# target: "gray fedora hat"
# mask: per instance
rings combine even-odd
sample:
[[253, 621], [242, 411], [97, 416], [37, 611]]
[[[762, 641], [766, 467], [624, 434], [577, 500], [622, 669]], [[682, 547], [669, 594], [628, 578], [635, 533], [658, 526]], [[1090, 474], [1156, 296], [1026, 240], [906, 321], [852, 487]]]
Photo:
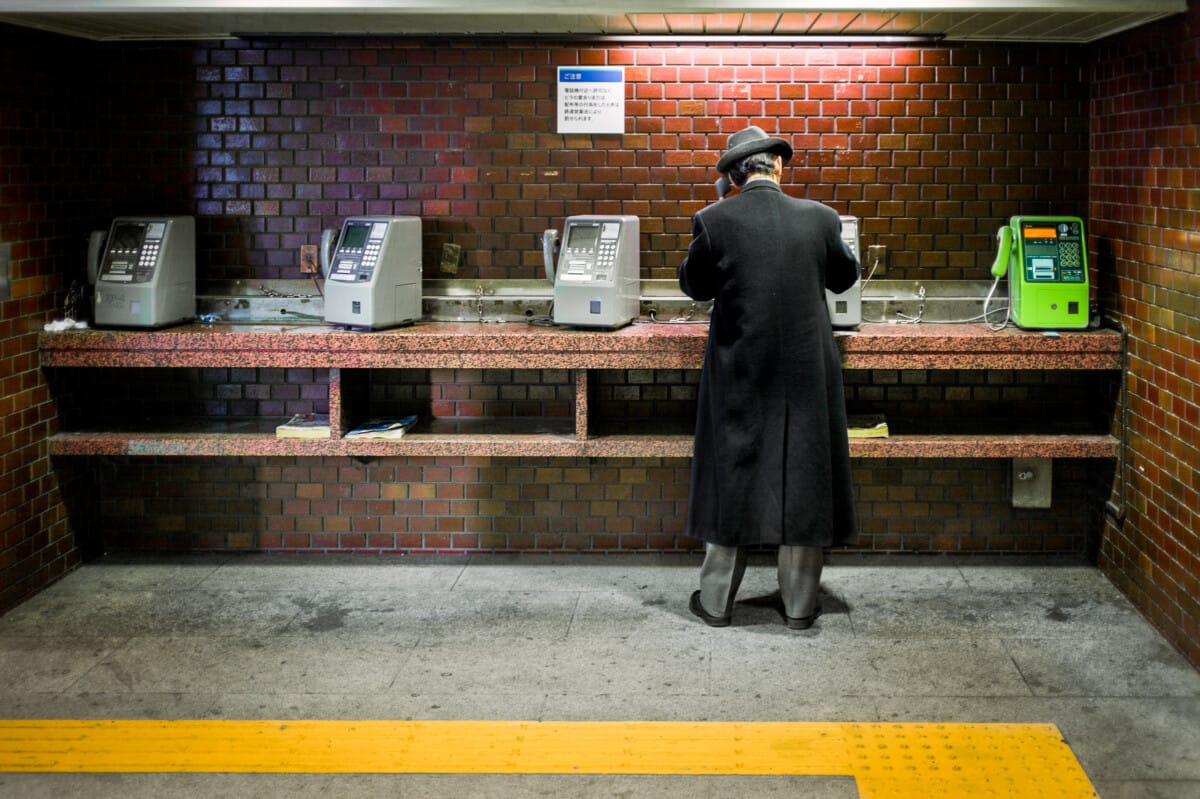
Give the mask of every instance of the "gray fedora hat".
[[752, 125], [729, 136], [727, 145], [728, 149], [717, 163], [717, 172], [724, 174], [741, 159], [760, 152], [769, 152], [781, 156], [785, 164], [789, 161], [793, 153], [791, 145], [783, 139], [770, 137], [760, 127]]

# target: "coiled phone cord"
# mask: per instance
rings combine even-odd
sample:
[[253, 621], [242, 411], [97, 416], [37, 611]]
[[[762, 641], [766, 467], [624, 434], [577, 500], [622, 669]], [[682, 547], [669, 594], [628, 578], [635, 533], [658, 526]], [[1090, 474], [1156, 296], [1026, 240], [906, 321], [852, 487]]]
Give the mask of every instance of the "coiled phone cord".
[[984, 322], [988, 329], [997, 332], [1008, 326], [1009, 320], [1009, 312], [1010, 306], [1006, 305], [1003, 309], [1005, 315], [1003, 321], [998, 324], [990, 321], [989, 316], [990, 312], [989, 307], [1001, 278], [995, 277], [992, 285], [984, 301], [982, 317]]

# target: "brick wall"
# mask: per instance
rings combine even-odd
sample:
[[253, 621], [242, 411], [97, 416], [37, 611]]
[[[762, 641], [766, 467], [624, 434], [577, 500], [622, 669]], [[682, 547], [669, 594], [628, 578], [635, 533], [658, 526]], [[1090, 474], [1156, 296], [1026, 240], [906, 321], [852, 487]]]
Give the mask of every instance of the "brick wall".
[[[112, 550], [181, 550], [214, 549], [326, 552], [695, 552], [698, 542], [682, 536], [686, 515], [689, 463], [686, 459], [506, 459], [440, 458], [369, 459], [110, 459], [99, 475], [104, 545]], [[855, 481], [863, 535], [858, 550], [866, 552], [1020, 553], [1081, 554], [1098, 520], [1099, 480], [1094, 462], [1055, 461], [1053, 510], [1012, 509], [1008, 500], [1008, 461], [971, 460], [935, 461], [897, 459], [855, 464]]]
[[[27, 297], [4, 321], [25, 315], [24, 328], [5, 333], [5, 362], [20, 366], [24, 384], [5, 389], [5, 425], [23, 425], [30, 455], [4, 475], [20, 504], [4, 525], [5, 547], [27, 561], [56, 557], [44, 531], [66, 534], [69, 513], [87, 542], [114, 546], [303, 549], [686, 549], [696, 544], [679, 538], [687, 464], [667, 461], [316, 460], [48, 462], [43, 436], [58, 425], [35, 361], [32, 331], [55, 312], [68, 281], [82, 276], [82, 237], [113, 214], [157, 211], [197, 215], [200, 280], [296, 277], [297, 250], [350, 213], [418, 214], [424, 219], [426, 276], [437, 277], [441, 244], [459, 243], [467, 254], [457, 278], [538, 278], [541, 230], [576, 212], [631, 213], [642, 218], [642, 277], [671, 279], [686, 247], [691, 215], [712, 200], [713, 168], [728, 134], [751, 121], [797, 145], [786, 188], [862, 218], [863, 244], [888, 244], [890, 279], [986, 279], [997, 225], [1014, 213], [1082, 213], [1087, 199], [1087, 49], [1061, 46], [588, 46], [527, 43], [329, 39], [97, 45], [2, 27], [4, 87], [30, 117], [3, 116], [1, 147], [19, 133], [23, 149], [3, 149], [8, 180], [2, 206], [11, 214], [37, 214], [42, 226], [5, 230], [37, 256], [23, 256]], [[1055, 512], [1013, 511], [1005, 499], [1007, 463], [899, 461], [856, 464], [868, 550], [1080, 552], [1094, 536], [1095, 484], [1106, 485], [1096, 464], [1061, 464]], [[552, 375], [467, 371], [373, 378], [373, 402], [403, 397], [450, 417], [536, 413], [554, 417], [573, 385]], [[155, 413], [199, 412], [235, 420], [268, 410], [319, 409], [322, 375], [250, 370], [184, 370], [154, 377]], [[576, 63], [626, 66], [629, 123], [624, 136], [560, 136], [554, 132], [554, 67]], [[667, 370], [596, 377], [594, 411], [606, 420], [661, 416], [685, 420], [694, 398], [694, 374]], [[865, 386], [918, 406], [936, 396], [980, 398], [1002, 389], [964, 373], [948, 386], [925, 374], [874, 374]], [[53, 494], [53, 481], [99, 483], [100, 492], [66, 491], [68, 502], [24, 500]], [[87, 411], [121, 415], [120, 404], [88, 402]], [[98, 511], [83, 500], [103, 495]]]
[[[713, 167], [729, 133], [752, 121], [793, 140], [797, 150], [788, 175], [789, 189], [863, 218], [864, 243], [886, 243], [893, 254], [891, 276], [901, 278], [986, 278], [996, 226], [1013, 213], [1083, 213], [1086, 200], [1086, 85], [1084, 51], [1073, 47], [858, 47], [629, 45], [600, 48], [532, 43], [321, 40], [118, 47], [112, 57], [118, 79], [140, 87], [152, 73], [151, 97], [164, 85], [171, 117], [162, 136], [173, 142], [180, 126], [195, 131], [180, 153], [135, 147], [125, 157], [147, 156], [154, 164], [127, 164], [136, 174], [155, 173], [161, 163], [180, 160], [189, 165], [171, 176], [187, 185], [200, 219], [200, 258], [203, 277], [297, 277], [298, 248], [351, 214], [413, 214], [425, 220], [426, 277], [436, 277], [441, 244], [452, 241], [465, 249], [461, 278], [537, 278], [541, 275], [540, 232], [573, 213], [626, 213], [641, 217], [643, 277], [672, 279], [690, 232], [690, 215], [712, 200]], [[555, 134], [555, 67], [573, 64], [617, 64], [626, 67], [628, 127], [624, 137]], [[151, 122], [139, 108], [127, 123], [125, 108], [116, 105], [117, 128], [138, 130]]]
[[[446, 458], [308, 459], [120, 459], [107, 459], [95, 478], [101, 500], [95, 534], [110, 549], [211, 549], [453, 552], [476, 551], [691, 551], [698, 543], [683, 537], [689, 474], [688, 460]], [[879, 552], [1082, 553], [1096, 546], [1100, 509], [1112, 478], [1111, 463], [1061, 460], [1055, 463], [1053, 509], [1014, 509], [1010, 505], [1008, 460], [858, 460], [854, 468], [863, 535], [859, 550]], [[1066, 423], [1091, 431], [1104, 429], [1112, 414], [1113, 377], [1088, 372], [856, 370], [847, 373], [848, 409], [865, 413], [887, 410], [890, 424], [898, 433], [1016, 431], [1049, 433]], [[504, 428], [519, 420], [572, 432], [571, 400], [574, 387], [564, 370], [408, 370], [368, 370], [371, 415], [416, 413], [439, 424], [469, 425], [484, 416], [489, 429]], [[151, 419], [180, 414], [224, 415], [232, 424], [270, 414], [322, 409], [300, 397], [311, 370], [150, 370], [154, 384], [137, 383], [138, 371], [63, 369], [53, 376], [83, 381], [92, 396], [119, 397], [105, 412], [127, 427], [131, 408]], [[596, 371], [591, 388], [594, 427], [680, 433], [692, 429], [698, 370]], [[138, 391], [155, 399], [138, 403]]]
[[1099, 563], [1157, 627], [1196, 664], [1200, 665], [1200, 438], [1200, 52], [1200, 10], [1194, 2], [1189, 12], [1170, 21], [1108, 40], [1095, 49], [1091, 71], [1091, 235], [1098, 245], [1103, 289], [1128, 331], [1129, 445], [1124, 522], [1107, 524]]
[[87, 121], [98, 118], [97, 82], [85, 49], [67, 50], [61, 39], [25, 31], [17, 32], [0, 25], [0, 245], [9, 253], [9, 292], [0, 298], [0, 611], [57, 579], [78, 563], [79, 555], [60, 488], [62, 484], [47, 455], [46, 439], [55, 422], [55, 412], [38, 368], [37, 334], [44, 322], [60, 311], [72, 275], [79, 275], [90, 214], [105, 212], [95, 167], [102, 160], [105, 132]]

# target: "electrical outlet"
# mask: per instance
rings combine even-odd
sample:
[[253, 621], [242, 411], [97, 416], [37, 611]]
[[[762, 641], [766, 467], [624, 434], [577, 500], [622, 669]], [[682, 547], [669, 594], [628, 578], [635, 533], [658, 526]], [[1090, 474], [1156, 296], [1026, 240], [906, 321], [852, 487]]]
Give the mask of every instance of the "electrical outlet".
[[1050, 508], [1052, 504], [1052, 458], [1013, 458], [1012, 463], [1011, 481], [1012, 493], [1012, 507], [1017, 508]]
[[462, 257], [462, 249], [461, 245], [450, 243], [443, 244], [440, 262], [440, 268], [443, 273], [450, 274], [456, 274]]
[[887, 264], [887, 245], [868, 245], [867, 254], [867, 262], [864, 266], [864, 270], [867, 275], [872, 275], [876, 277], [882, 276], [886, 272]]
[[300, 260], [299, 267], [302, 274], [315, 274], [319, 272], [318, 259], [318, 247], [315, 245], [301, 245], [300, 250]]

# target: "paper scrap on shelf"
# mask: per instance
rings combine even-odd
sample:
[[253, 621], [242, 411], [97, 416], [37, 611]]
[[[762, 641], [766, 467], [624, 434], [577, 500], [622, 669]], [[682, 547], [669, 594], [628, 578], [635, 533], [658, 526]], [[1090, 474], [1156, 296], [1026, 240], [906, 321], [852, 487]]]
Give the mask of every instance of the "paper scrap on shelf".
[[889, 436], [889, 430], [886, 418], [882, 415], [849, 415], [848, 420], [848, 437], [853, 438], [881, 438]]
[[303, 438], [307, 439], [326, 438], [330, 437], [330, 423], [329, 414], [301, 413], [294, 415], [286, 422], [276, 427], [276, 437], [281, 438]]

